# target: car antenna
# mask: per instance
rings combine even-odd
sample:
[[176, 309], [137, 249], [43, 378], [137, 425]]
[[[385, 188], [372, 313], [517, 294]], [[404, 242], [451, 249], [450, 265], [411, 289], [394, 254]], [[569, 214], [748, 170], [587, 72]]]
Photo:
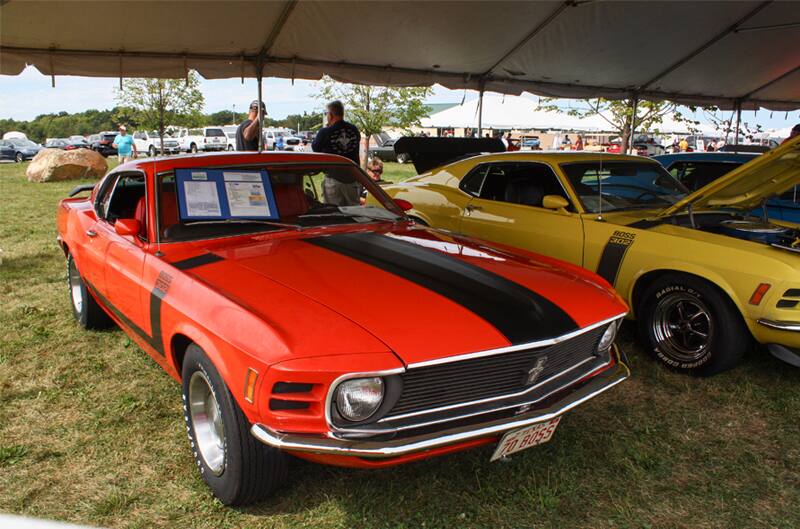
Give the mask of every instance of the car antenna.
[[604, 220], [602, 213], [602, 177], [601, 179], [603, 157], [601, 152], [599, 159], [599, 168], [597, 172], [598, 184], [598, 215], [596, 219], [598, 221], [603, 222]]

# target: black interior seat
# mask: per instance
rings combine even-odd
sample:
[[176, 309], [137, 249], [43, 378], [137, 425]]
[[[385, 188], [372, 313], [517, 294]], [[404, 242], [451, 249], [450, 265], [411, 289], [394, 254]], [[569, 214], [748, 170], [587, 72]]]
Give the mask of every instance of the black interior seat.
[[506, 187], [504, 201], [519, 204], [538, 207], [541, 207], [544, 195], [544, 190], [534, 181], [527, 177], [521, 177], [509, 181]]

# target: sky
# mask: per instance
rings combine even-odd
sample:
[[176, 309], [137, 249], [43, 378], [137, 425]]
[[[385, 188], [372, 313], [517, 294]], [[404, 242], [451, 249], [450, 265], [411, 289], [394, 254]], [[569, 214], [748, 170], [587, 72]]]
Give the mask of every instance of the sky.
[[[118, 79], [57, 76], [55, 89], [51, 87], [51, 79], [41, 74], [34, 67], [28, 67], [20, 76], [0, 76], [0, 119], [30, 120], [41, 114], [65, 111], [71, 113], [92, 109], [107, 109], [115, 107], [114, 90], [120, 84]], [[314, 97], [317, 91], [317, 83], [312, 81], [275, 79], [265, 79], [263, 86], [263, 95], [270, 118], [281, 119], [288, 115], [321, 110], [323, 103]], [[211, 113], [222, 110], [244, 111], [256, 96], [256, 83], [254, 79], [245, 79], [243, 85], [240, 79], [208, 80], [201, 79], [201, 89], [205, 98], [205, 113]], [[761, 124], [764, 129], [791, 127], [800, 122], [800, 111], [786, 113], [761, 110], [756, 113], [749, 111], [743, 112], [742, 120], [752, 124]], [[428, 99], [428, 103], [459, 103], [465, 99], [469, 100], [477, 97], [476, 91], [452, 90], [436, 85], [433, 96]], [[565, 100], [559, 105], [568, 105], [576, 103]], [[704, 122], [703, 116], [699, 114], [695, 117]], [[522, 96], [537, 99], [529, 93]]]

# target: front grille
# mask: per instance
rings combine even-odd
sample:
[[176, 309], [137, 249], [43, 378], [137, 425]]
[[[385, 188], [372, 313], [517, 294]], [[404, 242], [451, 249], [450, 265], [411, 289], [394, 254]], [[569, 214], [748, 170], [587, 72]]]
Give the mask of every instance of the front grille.
[[[554, 377], [581, 362], [596, 357], [596, 344], [607, 327], [603, 326], [552, 346], [530, 349], [437, 365], [411, 369], [402, 375], [403, 385], [401, 396], [386, 418], [468, 402], [518, 393]], [[528, 373], [542, 356], [546, 356], [543, 369], [532, 385], [527, 383]]]

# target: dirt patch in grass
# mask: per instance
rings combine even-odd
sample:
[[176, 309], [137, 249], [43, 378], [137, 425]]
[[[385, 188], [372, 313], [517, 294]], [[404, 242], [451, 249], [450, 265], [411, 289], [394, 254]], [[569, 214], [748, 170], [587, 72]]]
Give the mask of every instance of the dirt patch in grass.
[[[0, 182], [6, 198], [0, 212], [0, 245], [5, 253], [0, 278], [0, 511], [110, 527], [296, 528], [484, 528], [794, 528], [800, 526], [800, 370], [789, 368], [764, 353], [751, 355], [740, 368], [708, 380], [683, 377], [660, 368], [636, 346], [631, 325], [623, 329], [622, 338], [634, 375], [632, 379], [566, 416], [552, 442], [513, 457], [509, 462], [489, 463], [491, 447], [382, 471], [351, 470], [294, 462], [289, 487], [262, 504], [242, 509], [227, 509], [213, 499], [198, 476], [189, 451], [182, 422], [179, 387], [120, 331], [84, 332], [73, 323], [67, 296], [63, 258], [55, 243], [54, 206], [76, 183], [30, 184], [24, 180], [25, 165], [0, 165]], [[410, 165], [386, 164], [392, 180], [413, 175]]]

